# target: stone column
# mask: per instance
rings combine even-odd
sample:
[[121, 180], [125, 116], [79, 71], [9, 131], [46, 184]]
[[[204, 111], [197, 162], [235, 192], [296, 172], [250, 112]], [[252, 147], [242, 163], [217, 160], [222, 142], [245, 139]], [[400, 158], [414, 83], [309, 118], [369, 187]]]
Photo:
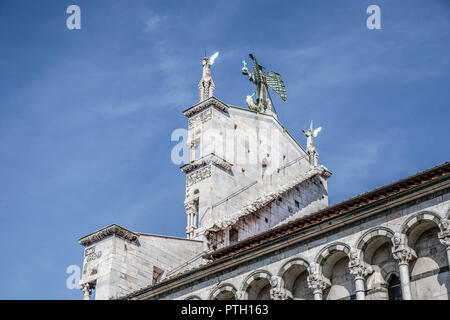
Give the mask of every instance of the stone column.
[[356, 298], [358, 300], [365, 300], [365, 281], [366, 277], [372, 273], [373, 269], [365, 264], [360, 258], [359, 252], [354, 249], [350, 250], [350, 256], [349, 269], [351, 274], [354, 275], [355, 284]]
[[90, 300], [90, 297], [92, 292], [92, 288], [90, 284], [88, 283], [83, 283], [85, 284], [80, 284], [80, 287], [83, 292], [83, 300]]
[[309, 275], [307, 278], [307, 283], [309, 288], [313, 291], [314, 299], [315, 300], [322, 300], [323, 292], [323, 291], [326, 287], [326, 283], [323, 281], [322, 276], [319, 272], [319, 268], [317, 264], [313, 263], [308, 267], [308, 271]]
[[449, 221], [447, 220], [442, 220], [439, 226], [441, 230], [438, 234], [439, 239], [442, 244], [446, 247], [448, 262], [450, 266], [450, 234]]
[[392, 240], [394, 245], [392, 249], [393, 257], [398, 261], [401, 286], [402, 292], [402, 296], [404, 300], [412, 300], [412, 296], [410, 286], [409, 262], [417, 258], [415, 251], [409, 247], [405, 243], [405, 239], [404, 235], [396, 233]]
[[186, 231], [188, 238], [192, 238], [194, 236], [195, 224], [195, 217], [197, 213], [196, 210], [196, 205], [195, 201], [191, 201], [186, 203], [185, 204], [185, 208], [187, 216], [187, 224]]

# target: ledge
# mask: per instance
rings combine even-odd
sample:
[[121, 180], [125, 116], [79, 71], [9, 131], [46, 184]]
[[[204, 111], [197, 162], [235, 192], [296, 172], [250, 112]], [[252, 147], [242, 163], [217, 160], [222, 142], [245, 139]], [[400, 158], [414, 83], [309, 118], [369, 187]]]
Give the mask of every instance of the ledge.
[[203, 157], [181, 167], [179, 168], [186, 174], [191, 172], [194, 171], [194, 170], [212, 163], [219, 167], [220, 167], [227, 171], [231, 170], [232, 166], [233, 165], [229, 163], [223, 159], [217, 156], [213, 153], [212, 153]]
[[111, 235], [115, 235], [120, 237], [126, 240], [132, 241], [136, 241], [139, 235], [116, 224], [112, 224], [97, 231], [83, 237], [78, 240], [79, 243], [84, 246], [88, 246], [105, 238]]
[[214, 97], [211, 97], [183, 111], [183, 113], [186, 117], [190, 117], [202, 111], [211, 106], [213, 106], [224, 112], [227, 112], [229, 108], [227, 104], [226, 104], [220, 100]]

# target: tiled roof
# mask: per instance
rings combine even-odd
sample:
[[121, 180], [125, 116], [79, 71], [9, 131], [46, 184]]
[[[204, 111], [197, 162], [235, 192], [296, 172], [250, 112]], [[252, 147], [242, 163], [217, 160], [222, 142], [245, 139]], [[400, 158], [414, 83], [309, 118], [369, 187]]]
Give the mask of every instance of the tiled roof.
[[298, 219], [256, 235], [226, 247], [216, 250], [210, 254], [211, 261], [205, 265], [200, 265], [167, 278], [155, 285], [147, 287], [127, 295], [122, 299], [128, 299], [139, 295], [149, 291], [155, 286], [163, 286], [164, 282], [174, 280], [179, 277], [201, 270], [211, 264], [215, 264], [224, 259], [266, 243], [285, 237], [306, 228], [343, 215], [357, 209], [359, 209], [404, 192], [445, 177], [446, 179], [450, 177], [450, 161], [443, 164], [398, 181], [370, 191], [329, 207], [303, 218]]
[[214, 260], [218, 260], [255, 247], [262, 244], [288, 235], [310, 226], [326, 221], [379, 201], [421, 185], [441, 177], [449, 175], [450, 171], [450, 161], [443, 164], [390, 184], [384, 186], [334, 205], [326, 208], [308, 216], [287, 223], [236, 243], [212, 252], [210, 257]]

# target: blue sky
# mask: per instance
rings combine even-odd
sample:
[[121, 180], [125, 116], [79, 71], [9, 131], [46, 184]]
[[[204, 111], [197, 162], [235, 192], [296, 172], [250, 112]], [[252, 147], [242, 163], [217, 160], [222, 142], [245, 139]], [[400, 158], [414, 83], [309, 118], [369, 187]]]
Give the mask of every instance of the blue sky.
[[[245, 107], [245, 96], [255, 89], [240, 73], [241, 62], [251, 51], [263, 65], [282, 74], [287, 87], [288, 102], [284, 103], [277, 97], [274, 102], [281, 122], [303, 146], [306, 140], [301, 131], [312, 119], [324, 128], [316, 142], [321, 162], [334, 173], [329, 180], [330, 205], [449, 160], [450, 42], [450, 1], [383, 0], [301, 1], [212, 1], [0, 0], [0, 216], [2, 256], [0, 270], [3, 276], [0, 299], [80, 299], [81, 291], [66, 289], [66, 266], [82, 263], [83, 249], [77, 242], [78, 238], [111, 223], [117, 223], [136, 231], [177, 236], [185, 236], [184, 175], [170, 159], [170, 152], [175, 143], [169, 140], [173, 129], [187, 127], [187, 120], [180, 112], [197, 102], [197, 85], [201, 75], [201, 61], [204, 52], [221, 51], [212, 71], [216, 87], [215, 95], [226, 103]], [[71, 3], [81, 6], [82, 30], [66, 29], [66, 9]], [[381, 7], [382, 30], [368, 30], [366, 9], [371, 3]]]

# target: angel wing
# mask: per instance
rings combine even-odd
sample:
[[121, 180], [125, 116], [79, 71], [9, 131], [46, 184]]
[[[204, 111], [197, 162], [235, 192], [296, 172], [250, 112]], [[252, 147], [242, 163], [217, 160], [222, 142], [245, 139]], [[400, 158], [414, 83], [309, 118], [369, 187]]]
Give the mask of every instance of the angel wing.
[[287, 97], [286, 96], [286, 89], [282, 78], [281, 75], [275, 72], [271, 71], [269, 71], [266, 75], [266, 81], [268, 86], [272, 89], [280, 96], [283, 101], [286, 101]]
[[313, 135], [315, 138], [322, 129], [322, 127], [320, 127], [316, 128], [313, 132]]
[[214, 62], [217, 57], [218, 57], [219, 53], [220, 52], [216, 52], [209, 58], [210, 64], [211, 65], [213, 65]]

